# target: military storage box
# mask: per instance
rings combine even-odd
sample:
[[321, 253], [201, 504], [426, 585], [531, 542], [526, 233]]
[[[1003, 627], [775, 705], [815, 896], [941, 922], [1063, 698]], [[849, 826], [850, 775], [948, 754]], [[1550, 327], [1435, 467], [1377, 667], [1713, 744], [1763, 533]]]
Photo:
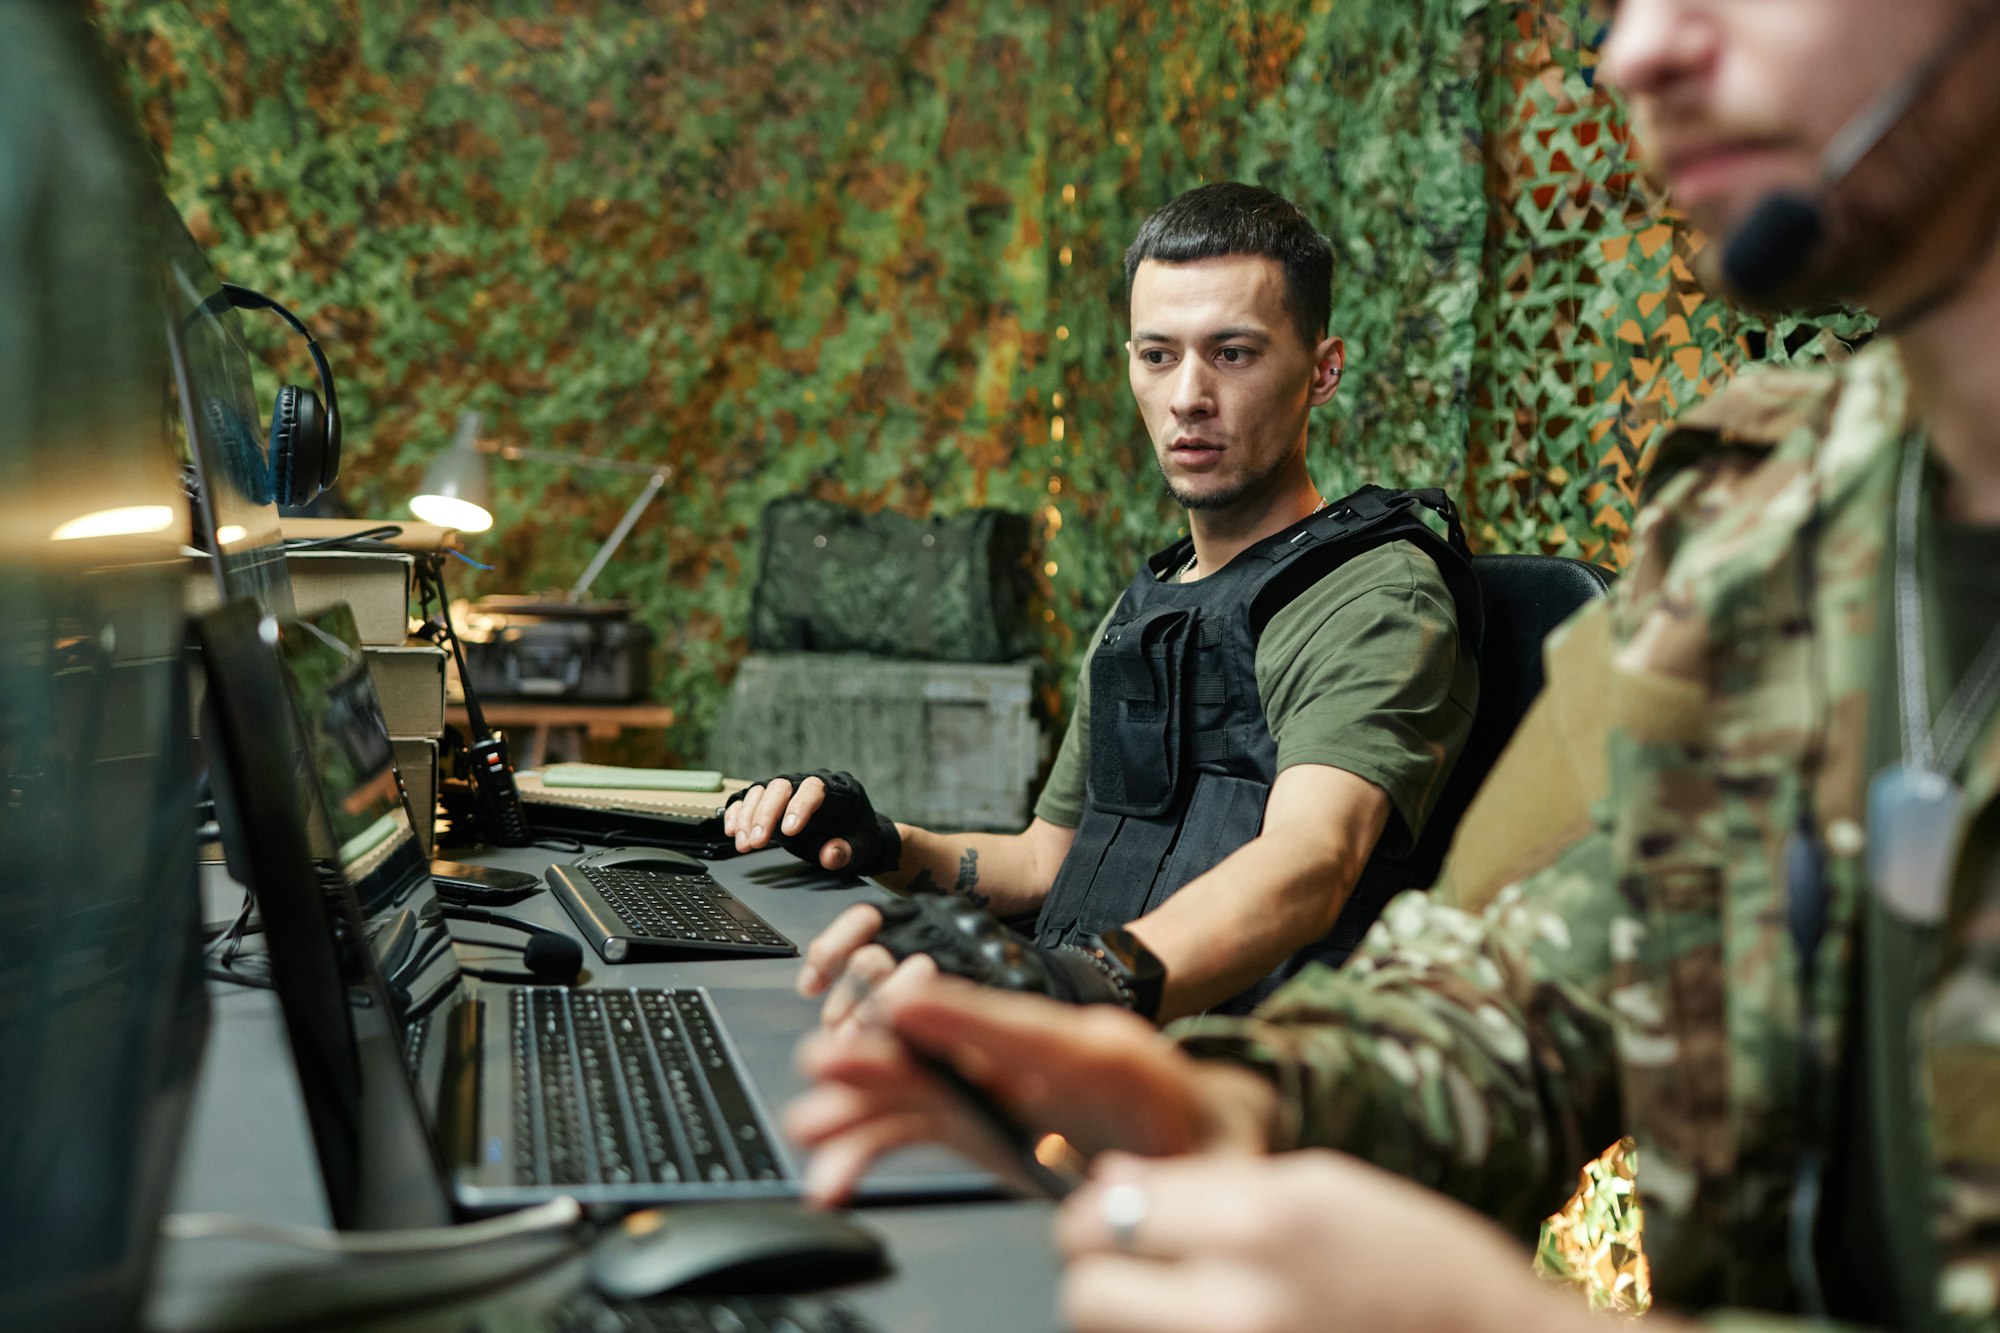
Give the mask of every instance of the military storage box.
[[868, 653], [884, 657], [960, 662], [1010, 662], [1034, 652], [1037, 646], [1029, 616], [1033, 554], [1028, 520], [1018, 513], [978, 508], [946, 518], [917, 519], [888, 511], [864, 512], [807, 496], [775, 499], [762, 511], [760, 567], [753, 591], [749, 636], [753, 652]]
[[876, 808], [896, 819], [942, 830], [1021, 830], [1028, 821], [1030, 792], [1044, 756], [1045, 740], [1033, 706], [1033, 663], [1023, 662], [994, 665], [884, 660], [858, 654], [753, 654], [744, 661], [732, 684], [724, 723], [716, 730], [711, 765], [751, 780], [804, 767], [846, 769], [863, 781]]
[[650, 692], [652, 632], [632, 617], [629, 602], [570, 602], [518, 597], [488, 597], [474, 604], [465, 617], [461, 633], [472, 688], [482, 700], [537, 699], [587, 703], [622, 703], [645, 698]]

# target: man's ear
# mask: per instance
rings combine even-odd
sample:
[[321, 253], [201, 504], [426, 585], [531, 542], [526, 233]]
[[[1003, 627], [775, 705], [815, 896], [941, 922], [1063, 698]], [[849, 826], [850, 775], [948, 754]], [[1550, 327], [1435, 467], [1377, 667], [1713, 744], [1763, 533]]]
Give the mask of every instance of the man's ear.
[[1315, 350], [1315, 367], [1311, 388], [1310, 405], [1317, 406], [1330, 400], [1338, 388], [1344, 367], [1344, 342], [1339, 336], [1330, 336], [1319, 342]]

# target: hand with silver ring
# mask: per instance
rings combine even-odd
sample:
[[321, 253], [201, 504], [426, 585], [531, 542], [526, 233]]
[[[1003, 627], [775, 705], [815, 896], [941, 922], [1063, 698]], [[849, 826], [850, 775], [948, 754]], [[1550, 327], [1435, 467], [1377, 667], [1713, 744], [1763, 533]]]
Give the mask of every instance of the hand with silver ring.
[[1223, 1327], [1248, 1333], [1322, 1333], [1336, 1329], [1398, 1329], [1410, 1333], [1603, 1333], [1604, 1328], [1583, 1304], [1532, 1276], [1529, 1252], [1478, 1215], [1416, 1184], [1350, 1157], [1311, 1150], [1270, 1156], [1212, 1153], [1148, 1160], [1108, 1152], [1093, 1160], [1093, 1183], [1069, 1197], [1057, 1221], [1057, 1240], [1066, 1260], [1061, 1293], [1062, 1325], [1076, 1333], [1208, 1333]]
[[1123, 1182], [1107, 1187], [1099, 1197], [1099, 1212], [1115, 1250], [1127, 1255], [1136, 1253], [1137, 1233], [1151, 1209], [1151, 1198], [1143, 1184]]

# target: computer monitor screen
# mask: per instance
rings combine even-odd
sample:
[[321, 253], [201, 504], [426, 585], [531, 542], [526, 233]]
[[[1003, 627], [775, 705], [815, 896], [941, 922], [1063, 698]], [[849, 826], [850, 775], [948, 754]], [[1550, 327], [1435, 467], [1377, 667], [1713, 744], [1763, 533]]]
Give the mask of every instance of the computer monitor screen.
[[428, 1127], [446, 1043], [426, 1048], [415, 1038], [434, 1025], [441, 1032], [467, 998], [422, 851], [395, 773], [384, 723], [347, 608], [339, 605], [306, 622], [279, 622], [242, 600], [204, 618], [198, 630], [210, 685], [204, 734], [215, 738], [217, 807], [253, 888], [334, 1221], [344, 1229], [428, 1225], [448, 1217], [444, 1175]]
[[163, 417], [164, 348], [156, 278], [158, 185], [131, 140], [83, 10], [63, 5], [0, 5], [0, 44], [10, 71], [0, 97], [0, 425], [0, 791], [0, 1148], [0, 1329], [68, 1330], [135, 1327], [170, 1190], [206, 1023], [194, 847], [196, 788], [184, 661], [181, 548], [189, 518]]
[[196, 540], [210, 552], [224, 599], [248, 597], [272, 615], [289, 616], [295, 607], [282, 543], [270, 444], [254, 391], [249, 353], [241, 335], [239, 315], [229, 303], [206, 256], [177, 213], [162, 201], [165, 262], [163, 272], [175, 393], [190, 463], [199, 482]]
[[389, 734], [359, 641], [353, 616], [346, 604], [337, 604], [312, 617], [282, 622], [279, 646], [291, 699], [304, 725], [309, 760], [330, 834], [332, 857], [354, 899], [398, 1013], [412, 1023], [453, 993], [459, 980], [439, 901], [394, 763]]

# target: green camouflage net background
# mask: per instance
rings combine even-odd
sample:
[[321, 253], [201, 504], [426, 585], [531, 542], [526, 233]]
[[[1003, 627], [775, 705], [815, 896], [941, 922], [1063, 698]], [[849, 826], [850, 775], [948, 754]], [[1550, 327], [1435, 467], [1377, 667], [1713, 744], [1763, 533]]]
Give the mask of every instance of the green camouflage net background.
[[[479, 410], [500, 440], [673, 464], [671, 487], [593, 591], [632, 599], [661, 638], [657, 693], [678, 720], [649, 762], [699, 760], [745, 638], [757, 516], [767, 499], [797, 492], [919, 515], [991, 504], [1033, 514], [1040, 541], [1038, 604], [1056, 708], [1085, 636], [1146, 552], [1178, 532], [1126, 388], [1120, 256], [1146, 212], [1201, 180], [1248, 178], [1296, 197], [1336, 244], [1335, 322], [1351, 352], [1342, 394], [1315, 418], [1311, 456], [1320, 488], [1441, 483], [1461, 498], [1481, 549], [1560, 552], [1618, 565], [1644, 453], [1658, 425], [1756, 350], [1815, 355], [1832, 344], [1818, 329], [1765, 329], [1704, 296], [1690, 266], [1697, 244], [1633, 170], [1617, 105], [1589, 85], [1594, 30], [1568, 2], [1241, 0], [823, 0], [741, 5], [688, 0], [401, 0], [94, 0], [175, 199], [224, 276], [277, 294], [312, 323], [339, 373], [348, 443], [342, 490], [358, 514], [396, 516], [461, 411]], [[498, 465], [499, 527], [470, 546], [494, 571], [457, 577], [462, 593], [567, 587], [632, 496], [618, 476], [523, 462]], [[273, 369], [261, 389], [306, 375], [299, 347], [274, 320], [247, 324]]]

